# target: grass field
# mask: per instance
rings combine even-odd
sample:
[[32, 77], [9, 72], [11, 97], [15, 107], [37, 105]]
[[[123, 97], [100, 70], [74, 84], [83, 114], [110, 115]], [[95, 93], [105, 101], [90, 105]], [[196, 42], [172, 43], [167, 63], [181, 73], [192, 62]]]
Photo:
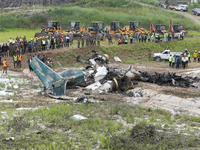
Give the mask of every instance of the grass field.
[[[47, 7], [47, 12], [36, 12], [32, 14], [27, 13], [23, 13], [23, 7], [20, 13], [13, 14], [9, 12], [8, 13], [4, 13], [0, 15], [0, 28], [4, 30], [4, 29], [9, 28], [17, 28], [36, 29], [41, 28], [42, 24], [46, 24], [47, 20], [52, 20], [59, 21], [63, 29], [66, 28], [70, 21], [74, 20], [78, 20], [87, 27], [90, 26], [92, 21], [103, 21], [105, 26], [110, 24], [110, 21], [117, 21], [115, 20], [121, 21], [121, 27], [127, 25], [129, 21], [140, 21], [140, 27], [145, 27], [143, 28], [149, 29], [150, 21], [154, 24], [164, 24], [168, 26], [170, 20], [173, 20], [173, 24], [181, 24], [185, 26], [185, 29], [198, 30], [200, 26], [196, 24], [192, 21], [190, 19], [186, 18], [181, 15], [171, 12], [167, 12], [161, 9], [156, 8], [144, 7], [142, 5], [126, 0], [86, 0], [84, 1], [79, 1], [75, 3], [59, 6], [55, 6]], [[25, 8], [26, 11], [30, 9], [35, 9], [33, 8]], [[41, 9], [45, 9], [45, 7], [41, 7]], [[155, 14], [160, 14], [156, 16]]]
[[157, 4], [158, 5], [160, 3], [159, 0], [138, 0], [139, 2], [151, 4]]
[[[8, 115], [11, 121], [5, 122], [7, 121], [2, 122], [0, 138], [9, 137], [11, 131], [15, 137], [14, 141], [10, 140], [0, 142], [0, 147], [4, 149], [49, 149], [53, 150], [60, 149], [119, 149], [145, 150], [154, 149], [179, 149], [183, 148], [186, 149], [199, 147], [200, 143], [198, 138], [199, 130], [193, 126], [199, 126], [200, 118], [191, 116], [178, 114], [174, 116], [169, 112], [159, 109], [143, 108], [137, 105], [130, 105], [121, 103], [120, 100], [116, 99], [112, 102], [98, 103], [90, 104], [74, 105], [72, 101], [65, 101], [62, 103], [40, 108], [37, 110], [18, 113], [16, 118], [16, 112], [13, 108], [12, 104], [6, 105], [6, 107], [0, 106], [1, 110]], [[75, 121], [69, 117], [78, 114], [88, 118], [87, 120], [79, 121]], [[25, 103], [22, 105], [31, 105]], [[42, 98], [40, 95], [38, 98]]]
[[21, 37], [19, 36], [23, 37], [26, 36], [27, 40], [30, 40], [30, 38], [33, 38], [36, 32], [40, 32], [42, 30], [36, 29], [38, 30], [23, 29], [10, 29], [6, 30], [2, 32], [0, 32], [0, 42], [4, 42], [4, 43], [8, 42], [8, 41], [10, 38], [11, 36], [12, 39], [18, 37], [16, 36]]

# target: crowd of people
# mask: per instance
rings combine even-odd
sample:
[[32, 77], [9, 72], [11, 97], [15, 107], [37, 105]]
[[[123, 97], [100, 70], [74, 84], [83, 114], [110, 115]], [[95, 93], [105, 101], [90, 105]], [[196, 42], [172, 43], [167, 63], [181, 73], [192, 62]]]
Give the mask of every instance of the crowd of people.
[[[184, 51], [180, 56], [172, 55], [170, 55], [169, 60], [169, 67], [175, 68], [179, 69], [177, 68], [183, 67], [184, 70], [187, 66], [188, 68], [188, 63], [192, 62], [191, 61], [191, 57], [190, 52], [187, 51], [187, 49], [185, 49], [185, 53]], [[200, 50], [198, 55], [197, 51], [196, 49], [193, 55], [194, 61], [195, 62], [196, 62], [198, 58], [198, 62], [200, 62]]]
[[96, 45], [100, 46], [100, 37], [97, 35], [92, 35], [86, 34], [88, 35], [83, 35], [79, 37], [78, 37], [77, 41], [78, 41], [77, 45], [79, 49], [81, 46], [84, 47], [84, 42], [85, 44], [85, 46]]
[[141, 42], [154, 42], [158, 43], [163, 41], [165, 42], [170, 41], [174, 41], [175, 39], [176, 38], [182, 40], [184, 39], [184, 34], [181, 32], [177, 34], [173, 32], [174, 33], [169, 32], [171, 33], [165, 33], [161, 36], [160, 34], [154, 33], [150, 34], [150, 33], [145, 34], [137, 33], [132, 34], [131, 32], [130, 36], [127, 34], [124, 35], [120, 38], [119, 39], [117, 44], [119, 45], [122, 44], [128, 44], [130, 41], [130, 43]]
[[68, 47], [73, 44], [73, 34], [52, 34], [50, 38], [50, 36], [37, 37], [34, 39], [32, 38], [29, 40], [28, 41], [25, 35], [22, 39], [22, 37], [18, 37], [18, 35], [15, 39], [10, 38], [8, 41], [8, 44], [6, 43], [1, 46], [0, 44], [0, 57], [5, 57], [12, 56], [20, 54], [24, 54], [30, 52], [36, 52], [41, 51], [58, 48], [64, 47]]

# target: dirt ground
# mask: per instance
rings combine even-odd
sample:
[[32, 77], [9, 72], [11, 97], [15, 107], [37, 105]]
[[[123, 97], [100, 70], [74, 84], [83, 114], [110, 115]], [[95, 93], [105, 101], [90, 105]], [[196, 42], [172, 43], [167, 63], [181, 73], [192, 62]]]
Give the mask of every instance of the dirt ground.
[[[192, 107], [184, 109], [180, 108], [185, 104], [181, 104], [188, 100], [195, 101], [200, 101], [199, 96], [200, 88], [193, 89], [189, 88], [174, 87], [164, 86], [160, 86], [152, 83], [148, 83], [137, 81], [135, 81], [139, 84], [135, 85], [135, 89], [138, 89], [146, 94], [145, 96], [137, 98], [138, 97], [128, 97], [123, 92], [123, 94], [117, 91], [103, 94], [99, 94], [98, 91], [93, 91], [88, 94], [88, 90], [81, 87], [77, 89], [71, 89], [67, 90], [67, 96], [74, 97], [74, 99], [81, 97], [86, 95], [88, 99], [93, 99], [101, 101], [123, 101], [127, 103], [134, 104], [138, 104], [145, 107], [163, 108], [163, 102], [165, 102], [165, 108], [175, 112], [188, 113], [192, 113], [199, 116], [198, 110], [200, 106], [196, 107]], [[32, 108], [33, 106], [37, 107], [53, 103], [58, 101], [49, 97], [41, 96], [43, 97], [37, 97], [38, 93], [38, 89], [33, 89], [34, 86], [43, 85], [39, 79], [34, 72], [30, 73], [24, 61], [24, 67], [20, 70], [12, 69], [8, 71], [8, 75], [18, 74], [18, 76], [23, 78], [29, 80], [31, 84], [27, 87], [32, 90], [26, 92], [25, 96], [20, 97], [21, 101], [28, 101], [28, 104], [23, 104], [23, 106], [29, 105], [31, 101]], [[145, 65], [143, 64], [136, 64], [132, 65], [135, 70], [141, 71], [145, 71], [151, 73], [156, 72], [160, 73], [175, 72], [179, 75], [186, 76], [193, 76], [200, 77], [199, 70], [199, 64], [194, 62], [190, 63], [188, 68], [184, 69], [180, 68], [180, 69], [169, 68], [167, 63], [159, 63], [151, 62]], [[114, 62], [113, 58], [111, 58], [111, 63], [107, 66], [116, 67], [120, 69], [125, 69], [129, 67], [129, 64], [118, 63]], [[177, 104], [173, 99], [175, 99], [178, 97], [180, 100], [181, 105]], [[64, 68], [62, 69], [54, 69], [58, 73], [63, 71], [68, 68]], [[54, 55], [48, 51], [44, 53], [49, 55], [47, 56], [53, 57]], [[172, 98], [171, 104], [166, 104], [168, 101], [169, 95], [171, 100]], [[158, 99], [155, 97], [159, 95], [165, 99]], [[55, 51], [62, 53], [62, 49]], [[194, 86], [199, 86], [200, 84], [199, 82]], [[79, 49], [80, 52], [81, 50], [84, 54], [84, 51]], [[22, 91], [18, 94], [22, 93]], [[76, 68], [79, 69], [81, 68]]]
[[[150, 93], [155, 93], [152, 95], [147, 95], [143, 98], [142, 103], [138, 102], [140, 99], [135, 100], [135, 98], [130, 98], [126, 99], [127, 96], [122, 94], [118, 92], [106, 93], [104, 96], [95, 91], [86, 97], [104, 101], [119, 101], [123, 100], [129, 103], [133, 104], [134, 101], [137, 101], [137, 103], [146, 107], [158, 107], [162, 108], [163, 103], [160, 102], [166, 100], [164, 99], [157, 102], [153, 99], [157, 98], [154, 96], [161, 94], [167, 99], [166, 95], [170, 95], [173, 100], [174, 98], [173, 96], [181, 98], [180, 101], [181, 102], [189, 99], [187, 98], [193, 98], [197, 100], [195, 101], [200, 101], [195, 98], [199, 97], [200, 88], [193, 89], [189, 88], [172, 87], [164, 86], [160, 86], [155, 84], [136, 81], [139, 85], [135, 85], [135, 88], [140, 88], [143, 92]], [[168, 67], [168, 62], [156, 62], [154, 61], [131, 64], [118, 63], [114, 61], [114, 58], [110, 57], [110, 62], [108, 66], [117, 68], [121, 69], [125, 69], [132, 65], [134, 70], [151, 73], [157, 72], [158, 73], [164, 73], [172, 72], [178, 75], [186, 76], [199, 77], [200, 79], [199, 63], [191, 61], [186, 69], [181, 68], [177, 69]], [[39, 79], [34, 72], [29, 72], [27, 60], [29, 56], [33, 56], [35, 53], [29, 53], [24, 55], [23, 54], [22, 64], [22, 68], [14, 68], [13, 63], [13, 57], [6, 57], [8, 64], [8, 75], [13, 74], [17, 74], [21, 77], [31, 81], [31, 84], [27, 87], [31, 89], [27, 97], [22, 97], [21, 96], [22, 100], [28, 101], [27, 100], [39, 105], [43, 103], [50, 103], [55, 100], [51, 98], [43, 96], [41, 97], [43, 98], [35, 97], [38, 93], [38, 91], [34, 91], [36, 90], [31, 87], [42, 85], [41, 81]], [[39, 52], [36, 53], [38, 55], [46, 55], [54, 60], [58, 60], [59, 61], [57, 57], [63, 56], [66, 56], [66, 51], [72, 51], [72, 50], [86, 59], [86, 57], [89, 51], [88, 50], [94, 49], [99, 52], [99, 48], [96, 46], [90, 46], [86, 48], [79, 48], [81, 49], [76, 48], [76, 44], [71, 47]], [[84, 88], [75, 89], [67, 90], [67, 95], [76, 98], [84, 96], [88, 92]], [[66, 68], [60, 69], [55, 69], [56, 72], [61, 72], [69, 68], [76, 69], [69, 65], [72, 64], [77, 63], [78, 65], [77, 69], [85, 68], [83, 64], [76, 62], [76, 58], [74, 57], [68, 57], [66, 61], [70, 63]], [[152, 101], [155, 101], [156, 105], [149, 104], [148, 96], [152, 97]], [[169, 105], [165, 105], [170, 109], [174, 109], [179, 108], [178, 104], [175, 104], [176, 108]], [[190, 111], [190, 113], [198, 114], [197, 113], [198, 108], [196, 108], [195, 111]], [[128, 53], [123, 55], [129, 57]], [[199, 83], [196, 83], [195, 86], [199, 86]], [[65, 57], [64, 58], [63, 62], [65, 61]], [[187, 113], [186, 111], [183, 112]]]

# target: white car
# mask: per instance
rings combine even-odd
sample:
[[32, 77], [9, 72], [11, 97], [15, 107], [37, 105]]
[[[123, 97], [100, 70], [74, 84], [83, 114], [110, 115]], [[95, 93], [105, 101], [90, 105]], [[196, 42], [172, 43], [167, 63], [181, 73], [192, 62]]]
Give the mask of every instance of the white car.
[[188, 11], [188, 7], [189, 6], [180, 4], [176, 6], [173, 8], [177, 11]]

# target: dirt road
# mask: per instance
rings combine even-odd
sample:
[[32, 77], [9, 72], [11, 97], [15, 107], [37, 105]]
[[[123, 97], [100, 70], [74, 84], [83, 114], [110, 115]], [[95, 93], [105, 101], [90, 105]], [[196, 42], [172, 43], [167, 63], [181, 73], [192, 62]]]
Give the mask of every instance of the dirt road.
[[[200, 17], [198, 16], [193, 15], [187, 12], [176, 11], [172, 10], [167, 10], [163, 8], [160, 9], [162, 9], [166, 11], [167, 11], [179, 14], [191, 19], [193, 21], [198, 24], [200, 24]], [[133, 2], [136, 3], [140, 4], [144, 6], [152, 7], [156, 7], [148, 4], [147, 4], [135, 1]]]

